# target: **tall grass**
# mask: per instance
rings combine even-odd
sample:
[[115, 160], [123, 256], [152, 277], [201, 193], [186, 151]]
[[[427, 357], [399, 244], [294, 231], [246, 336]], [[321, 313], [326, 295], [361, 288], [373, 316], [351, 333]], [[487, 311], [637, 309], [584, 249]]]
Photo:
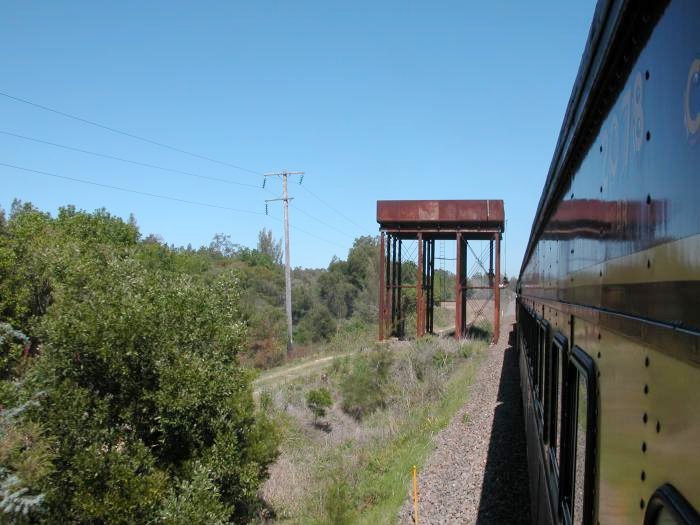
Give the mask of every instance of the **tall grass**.
[[[446, 426], [457, 411], [467, 400], [468, 386], [472, 381], [486, 345], [483, 341], [459, 342], [428, 337], [409, 344], [399, 345], [391, 351], [390, 368], [387, 362], [386, 351], [374, 350], [362, 352], [352, 359], [338, 359], [329, 371], [330, 388], [342, 395], [353, 395], [353, 375], [361, 398], [370, 391], [366, 398], [369, 404], [355, 423], [355, 430], [335, 443], [331, 437], [299, 440], [296, 432], [290, 433], [297, 441], [285, 445], [306, 469], [309, 482], [304, 491], [303, 501], [278, 512], [278, 519], [294, 523], [395, 523], [400, 506], [409, 493], [411, 467], [416, 464], [420, 469], [433, 447], [432, 437]], [[375, 377], [372, 381], [359, 380], [358, 373]], [[313, 388], [313, 381], [307, 378], [303, 387]]]

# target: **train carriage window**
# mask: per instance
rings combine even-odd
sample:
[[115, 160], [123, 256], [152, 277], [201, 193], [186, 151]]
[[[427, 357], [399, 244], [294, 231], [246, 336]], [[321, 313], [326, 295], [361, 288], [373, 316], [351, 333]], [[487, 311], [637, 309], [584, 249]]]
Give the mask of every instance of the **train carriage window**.
[[537, 349], [536, 340], [537, 342], [536, 333], [536, 329], [537, 325], [536, 318], [533, 314], [529, 319], [528, 332], [529, 341], [530, 359], [530, 373], [531, 375], [533, 388], [535, 388], [536, 378], [535, 370], [536, 370], [537, 355], [536, 353]]
[[576, 427], [575, 432], [576, 437], [575, 441], [573, 487], [573, 512], [574, 524], [583, 523], [584, 491], [587, 442], [587, 431], [588, 426], [587, 417], [587, 412], [588, 398], [586, 388], [585, 378], [579, 375], [577, 387], [578, 389], [577, 398], [577, 416], [575, 420]]
[[584, 525], [593, 524], [596, 443], [597, 393], [595, 366], [591, 358], [580, 348], [576, 346], [572, 351], [569, 359], [565, 376], [564, 395], [562, 435], [561, 443], [562, 473], [560, 487], [561, 506], [567, 522]]
[[556, 474], [558, 479], [560, 474], [559, 470], [561, 463], [561, 447], [557, 441], [561, 433], [562, 423], [563, 389], [564, 371], [566, 364], [566, 354], [568, 350], [568, 341], [562, 334], [558, 333], [553, 336], [552, 345], [551, 365], [550, 374], [551, 379], [550, 430], [550, 437], [551, 455], [550, 460], [552, 464], [552, 469]]
[[535, 399], [538, 399], [539, 395], [539, 374], [538, 374], [540, 358], [539, 357], [539, 340], [538, 333], [540, 320], [536, 317], [533, 317], [531, 327], [532, 357], [532, 368], [533, 388], [535, 392]]
[[549, 417], [548, 405], [550, 396], [548, 392], [549, 386], [548, 370], [549, 356], [548, 338], [549, 326], [547, 322], [543, 320], [538, 324], [538, 383], [539, 387], [538, 394], [538, 398], [540, 405], [540, 421], [542, 429], [544, 443], [548, 441], [548, 415]]
[[562, 405], [563, 398], [562, 393], [564, 369], [566, 362], [566, 352], [568, 348], [568, 342], [564, 336], [560, 333], [555, 333], [552, 338], [552, 342], [550, 352], [548, 373], [549, 383], [549, 401], [547, 406], [549, 426], [548, 427], [548, 434], [550, 449], [550, 461], [551, 469], [555, 474], [558, 480], [559, 476], [559, 466], [561, 463], [561, 449], [557, 441], [561, 431]]

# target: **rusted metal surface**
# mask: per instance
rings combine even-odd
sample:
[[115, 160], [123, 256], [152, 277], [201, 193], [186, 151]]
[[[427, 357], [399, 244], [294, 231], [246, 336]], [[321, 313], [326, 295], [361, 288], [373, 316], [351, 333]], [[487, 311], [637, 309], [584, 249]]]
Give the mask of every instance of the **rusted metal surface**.
[[421, 337], [425, 335], [424, 312], [425, 305], [424, 302], [423, 277], [424, 272], [423, 261], [423, 251], [424, 251], [422, 234], [418, 233], [418, 249], [417, 296], [417, 337]]
[[457, 248], [456, 255], [456, 268], [455, 291], [455, 338], [459, 339], [463, 336], [464, 320], [464, 307], [462, 267], [465, 266], [463, 262], [466, 252], [461, 248], [462, 244], [462, 234], [457, 232], [456, 237]]
[[[388, 200], [377, 202], [377, 216], [382, 236], [381, 251], [379, 332], [380, 340], [388, 336], [405, 337], [405, 319], [401, 298], [401, 289], [416, 286], [416, 335], [420, 337], [433, 330], [435, 255], [435, 240], [456, 240], [457, 252], [455, 334], [457, 338], [464, 337], [470, 328], [466, 325], [468, 279], [466, 263], [468, 240], [485, 240], [496, 244], [496, 257], [500, 257], [500, 240], [506, 223], [503, 200]], [[417, 285], [403, 285], [401, 271], [402, 265], [401, 248], [404, 240], [416, 240], [418, 246]], [[489, 283], [496, 291], [500, 282], [500, 264], [496, 265], [497, 271], [494, 277], [492, 253], [488, 271]], [[500, 310], [496, 307], [494, 323], [494, 341], [497, 341]]]
[[448, 226], [453, 225], [462, 225], [466, 227], [502, 227], [505, 221], [503, 200], [387, 200], [385, 201], [377, 201], [377, 222], [381, 224], [403, 224], [407, 225], [424, 224]]
[[380, 341], [385, 339], [385, 321], [386, 317], [385, 306], [385, 260], [385, 234], [383, 231], [380, 236], [380, 252], [379, 277], [380, 281], [379, 292], [379, 339]]
[[495, 254], [495, 278], [493, 283], [494, 285], [494, 319], [493, 342], [497, 343], [499, 338], [500, 330], [500, 285], [501, 281], [500, 268], [500, 234], [494, 234]]

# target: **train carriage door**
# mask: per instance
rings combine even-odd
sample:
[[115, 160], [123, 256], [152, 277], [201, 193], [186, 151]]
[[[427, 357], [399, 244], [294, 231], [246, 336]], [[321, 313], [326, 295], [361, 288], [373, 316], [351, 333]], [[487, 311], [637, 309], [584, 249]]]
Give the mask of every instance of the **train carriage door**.
[[594, 361], [580, 348], [575, 345], [571, 352], [565, 372], [563, 398], [563, 420], [561, 442], [561, 454], [560, 503], [565, 523], [588, 525], [594, 524], [595, 477], [597, 426], [597, 381]]

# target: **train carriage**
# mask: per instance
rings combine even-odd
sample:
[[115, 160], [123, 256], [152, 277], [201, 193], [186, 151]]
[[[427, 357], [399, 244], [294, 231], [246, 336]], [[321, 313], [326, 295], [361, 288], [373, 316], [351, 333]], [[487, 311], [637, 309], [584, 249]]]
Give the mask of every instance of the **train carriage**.
[[687, 523], [700, 524], [700, 332], [700, 1], [677, 0], [669, 2], [599, 1], [531, 234], [518, 282], [518, 341], [533, 519], [537, 523]]

